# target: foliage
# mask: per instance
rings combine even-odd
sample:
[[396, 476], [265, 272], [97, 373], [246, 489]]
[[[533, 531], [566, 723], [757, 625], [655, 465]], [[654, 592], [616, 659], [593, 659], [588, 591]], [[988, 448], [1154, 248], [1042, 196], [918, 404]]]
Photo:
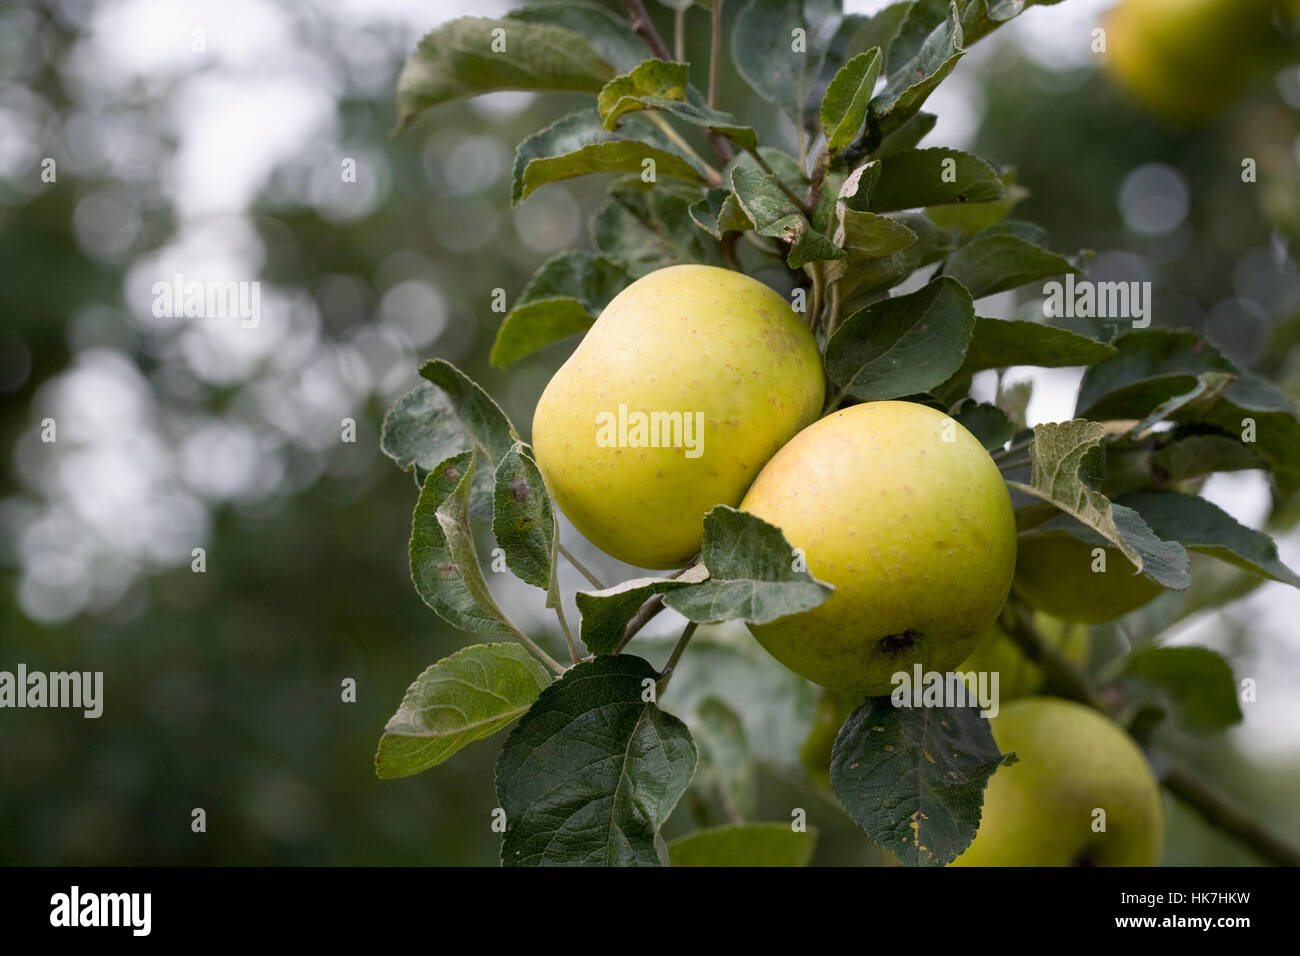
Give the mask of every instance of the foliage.
[[[1006, 473], [1024, 534], [1115, 549], [1141, 574], [1172, 592], [1189, 588], [1192, 550], [1259, 576], [1300, 587], [1267, 535], [1244, 528], [1196, 495], [1190, 480], [1215, 470], [1265, 466], [1281, 495], [1300, 487], [1300, 422], [1285, 395], [1226, 357], [1198, 332], [986, 318], [977, 314], [980, 299], [1033, 282], [1085, 274], [1087, 256], [1053, 252], [1041, 227], [1006, 217], [1023, 194], [1013, 173], [967, 151], [917, 147], [934, 120], [921, 109], [972, 43], [1033, 4], [987, 0], [903, 0], [870, 17], [845, 16], [831, 0], [746, 0], [735, 15], [729, 45], [736, 73], [795, 126], [796, 155], [759, 141], [760, 123], [723, 111], [701, 65], [668, 61], [649, 19], [627, 20], [587, 3], [535, 5], [499, 21], [456, 20], [427, 35], [403, 71], [397, 93], [401, 126], [451, 98], [502, 89], [586, 93], [595, 99], [520, 142], [510, 199], [516, 205], [553, 182], [600, 173], [620, 173], [591, 226], [595, 252], [567, 251], [542, 264], [501, 324], [491, 358], [501, 366], [589, 328], [614, 295], [637, 277], [663, 265], [696, 261], [780, 277], [809, 304], [804, 314], [822, 347], [833, 409], [865, 400], [902, 399], [934, 405], [973, 430]], [[696, 624], [729, 620], [759, 623], [818, 605], [830, 588], [789, 565], [790, 546], [777, 528], [721, 505], [706, 515], [701, 558], [672, 577], [634, 579], [575, 595], [582, 618], [570, 665], [560, 665], [511, 622], [492, 597], [477, 556], [473, 529], [491, 530], [509, 571], [545, 592], [567, 634], [557, 582], [558, 533], [554, 512], [527, 446], [488, 394], [446, 362], [421, 369], [428, 383], [396, 402], [384, 423], [383, 448], [421, 484], [410, 541], [412, 579], [425, 602], [457, 629], [519, 639], [559, 676], [552, 682], [535, 662], [526, 679], [500, 669], [521, 662], [495, 645], [470, 647], [434, 665], [416, 681], [382, 739], [377, 765], [384, 777], [415, 773], [522, 716], [497, 760], [497, 794], [505, 819], [504, 864], [802, 863], [812, 843], [752, 819], [745, 726], [724, 693], [703, 695], [685, 723], [659, 704]], [[904, 864], [947, 863], [974, 838], [987, 779], [1005, 760], [976, 711], [897, 708], [872, 698], [843, 723], [832, 753], [829, 780], [847, 813]], [[1217, 731], [1241, 719], [1227, 662], [1205, 648], [1145, 648], [1112, 669], [1149, 727], [1167, 712], [1197, 731]], [[974, 374], [1021, 365], [1086, 366], [1074, 420], [1027, 428], [1014, 405], [981, 403], [969, 395]], [[692, 787], [720, 796], [733, 820], [666, 845], [659, 828]], [[660, 605], [691, 621], [665, 669], [623, 651]], [[446, 683], [474, 663], [483, 669], [453, 696]], [[512, 690], [490, 705], [482, 696], [507, 679]], [[645, 54], [628, 49], [634, 27], [647, 41]], [[439, 719], [438, 708], [455, 706], [457, 720]]]

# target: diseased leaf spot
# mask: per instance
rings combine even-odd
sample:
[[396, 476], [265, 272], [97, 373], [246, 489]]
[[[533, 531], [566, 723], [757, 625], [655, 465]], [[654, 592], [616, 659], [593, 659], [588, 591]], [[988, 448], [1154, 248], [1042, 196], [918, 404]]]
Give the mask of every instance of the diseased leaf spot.
[[522, 502], [527, 499], [531, 493], [531, 489], [525, 477], [520, 476], [511, 481], [511, 494], [516, 502]]

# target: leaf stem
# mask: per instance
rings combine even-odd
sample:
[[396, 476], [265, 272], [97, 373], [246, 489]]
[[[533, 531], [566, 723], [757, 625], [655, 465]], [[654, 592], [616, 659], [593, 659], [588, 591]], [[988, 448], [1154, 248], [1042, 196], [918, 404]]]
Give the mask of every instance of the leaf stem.
[[661, 673], [656, 685], [656, 697], [661, 696], [671, 678], [676, 666], [698, 626], [697, 622], [689, 621], [685, 627]]
[[[1166, 789], [1191, 807], [1209, 824], [1234, 837], [1271, 863], [1294, 866], [1300, 865], [1300, 848], [1270, 830], [1245, 807], [1204, 780], [1194, 771], [1161, 751], [1157, 752], [1166, 769], [1161, 782]], [[1023, 604], [1012, 600], [1004, 611], [1002, 622], [1005, 631], [1030, 660], [1038, 664], [1053, 689], [1108, 716], [1114, 715], [1085, 672], [1062, 655], [1059, 649], [1044, 640], [1033, 625]]]
[[685, 15], [688, 4], [678, 3], [674, 8], [674, 57], [677, 62], [685, 62]]
[[716, 109], [719, 96], [719, 80], [721, 53], [722, 13], [723, 0], [713, 0], [711, 7], [711, 31], [708, 94], [707, 102], [710, 109]]
[[558, 675], [562, 675], [567, 669], [553, 658], [535, 642], [525, 634], [514, 624], [507, 622], [518, 641], [537, 657], [550, 669]]
[[558, 551], [590, 584], [598, 590], [603, 590], [606, 586], [589, 570], [561, 543], [557, 543]]
[[664, 134], [672, 142], [688, 156], [702, 166], [709, 178], [713, 186], [721, 185], [722, 179], [720, 172], [700, 156], [666, 119], [662, 114], [652, 108], [643, 112]]
[[795, 206], [805, 217], [809, 217], [809, 211], [801, 199], [792, 192], [755, 148], [747, 150], [762, 170], [771, 177], [785, 195], [793, 202]]
[[557, 595], [557, 599], [554, 608], [555, 612], [563, 631], [569, 651], [572, 663], [576, 664], [580, 659], [574, 638], [565, 617], [563, 610], [563, 599]]

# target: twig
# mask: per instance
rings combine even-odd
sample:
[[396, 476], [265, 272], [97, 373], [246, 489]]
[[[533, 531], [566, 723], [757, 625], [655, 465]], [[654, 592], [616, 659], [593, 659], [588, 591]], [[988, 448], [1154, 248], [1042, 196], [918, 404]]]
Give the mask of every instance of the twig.
[[[1167, 768], [1162, 781], [1163, 786], [1191, 807], [1208, 823], [1239, 840], [1268, 861], [1282, 865], [1300, 866], [1300, 848], [1272, 832], [1247, 809], [1187, 768], [1161, 751], [1160, 758]], [[1058, 649], [1043, 639], [1028, 619], [1024, 608], [1013, 601], [1005, 609], [1002, 621], [1004, 629], [1021, 650], [1042, 669], [1049, 685], [1063, 694], [1109, 716], [1111, 712], [1083, 671], [1062, 655]]]
[[594, 587], [598, 590], [603, 590], [605, 587], [597, 577], [582, 564], [578, 560], [562, 543], [557, 544], [559, 553]]
[[1234, 799], [1206, 784], [1193, 770], [1178, 762], [1169, 762], [1166, 757], [1168, 768], [1161, 783], [1173, 794], [1194, 809], [1207, 823], [1235, 837], [1272, 863], [1289, 866], [1300, 866], [1300, 848], [1270, 831], [1253, 814]]
[[632, 28], [645, 42], [656, 58], [663, 60], [671, 60], [670, 53], [653, 24], [641, 0], [623, 0], [623, 5], [626, 10], [631, 21]]
[[621, 652], [638, 632], [656, 615], [664, 608], [663, 595], [656, 594], [646, 601], [639, 609], [627, 625], [623, 636], [614, 649], [612, 653], [617, 654]]
[[[631, 21], [631, 27], [643, 40], [656, 58], [667, 61], [671, 60], [671, 54], [652, 22], [641, 0], [623, 0], [623, 5]], [[734, 152], [727, 140], [712, 128], [705, 128], [705, 135], [715, 153], [724, 164], [729, 163], [734, 156]]]

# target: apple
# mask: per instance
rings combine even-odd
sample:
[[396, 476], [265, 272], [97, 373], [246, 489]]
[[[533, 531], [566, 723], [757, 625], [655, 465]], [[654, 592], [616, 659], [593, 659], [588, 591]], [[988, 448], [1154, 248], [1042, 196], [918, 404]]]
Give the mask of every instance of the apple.
[[[996, 624], [966, 660], [955, 669], [961, 673], [999, 673], [998, 697], [1001, 702], [1037, 694], [1042, 690], [1045, 678], [1040, 667], [1026, 657], [1019, 646]], [[1034, 613], [1035, 627], [1044, 640], [1060, 651], [1065, 658], [1080, 667], [1086, 666], [1090, 648], [1088, 629], [1080, 624], [1057, 619], [1041, 613]], [[968, 685], [974, 686], [968, 678]]]
[[734, 271], [709, 266], [683, 265], [656, 270], [632, 283], [613, 299], [547, 386], [535, 409], [532, 442], [536, 461], [552, 497], [578, 530], [602, 550], [632, 565], [658, 569], [681, 567], [700, 551], [703, 515], [717, 504], [736, 506], [764, 464], [782, 445], [819, 415], [824, 399], [824, 375], [814, 336], [784, 298], [761, 282]]
[[[1093, 545], [1063, 533], [1026, 536], [1020, 540], [1014, 585], [1015, 592], [1034, 608], [1067, 620], [1095, 623], [1111, 620], [1144, 606], [1164, 591], [1162, 586], [1144, 575], [1137, 574], [1135, 566], [1116, 548]], [[1093, 550], [1099, 548], [1104, 552], [1104, 564]]]
[[881, 401], [856, 405], [831, 414], [799, 433], [769, 461], [745, 496], [741, 508], [781, 528], [811, 574], [837, 589], [817, 608], [749, 628], [760, 643], [789, 669], [829, 689], [861, 695], [889, 694], [892, 675], [920, 663], [925, 670], [948, 671], [965, 658], [996, 619], [1006, 598], [1015, 566], [1016, 528], [1008, 491], [998, 469], [978, 440], [952, 418], [928, 406], [904, 401]]
[[1002, 751], [1016, 753], [1018, 762], [998, 767], [985, 792], [981, 821], [974, 840], [951, 866], [1154, 866], [1159, 860], [1165, 836], [1161, 790], [1140, 749], [1117, 724], [1094, 710], [1072, 701], [1032, 696], [1008, 703], [991, 721], [993, 737]]
[[1112, 9], [1105, 20], [1107, 43], [1106, 66], [1119, 85], [1149, 110], [1180, 123], [1194, 123], [1212, 117], [1237, 99], [1260, 71], [1280, 67], [1293, 52], [1275, 22], [1300, 10], [1294, 0], [1123, 0]]

